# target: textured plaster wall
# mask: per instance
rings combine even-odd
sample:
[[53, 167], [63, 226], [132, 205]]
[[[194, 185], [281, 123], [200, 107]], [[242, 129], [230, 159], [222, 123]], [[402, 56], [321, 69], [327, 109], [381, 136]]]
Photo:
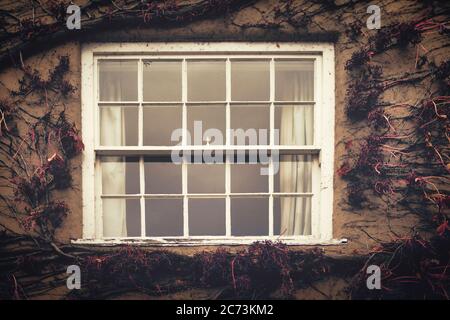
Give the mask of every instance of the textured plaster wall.
[[[335, 74], [336, 78], [335, 159], [335, 170], [342, 164], [340, 160], [345, 151], [342, 141], [351, 136], [363, 136], [367, 130], [364, 126], [351, 124], [344, 113], [346, 92], [349, 79], [344, 67], [352, 52], [361, 47], [362, 43], [351, 43], [345, 35], [345, 25], [357, 19], [365, 22], [367, 4], [362, 3], [353, 7], [339, 17], [331, 11], [315, 17], [307, 29], [295, 28], [287, 24], [282, 25], [282, 31], [238, 27], [237, 24], [260, 23], [263, 14], [271, 11], [278, 1], [259, 1], [255, 6], [244, 9], [233, 15], [207, 20], [201, 20], [187, 25], [170, 28], [141, 28], [104, 31], [91, 35], [90, 41], [155, 41], [179, 39], [206, 41], [213, 38], [260, 40], [267, 38], [271, 41], [292, 35], [297, 39], [309, 39], [315, 33], [340, 32], [339, 38], [335, 44], [336, 61]], [[385, 204], [381, 203], [374, 209], [356, 211], [346, 204], [346, 183], [336, 173], [334, 178], [333, 233], [335, 238], [346, 238], [350, 241], [344, 245], [325, 247], [326, 252], [337, 254], [365, 253], [375, 244], [368, 234], [375, 238], [386, 240], [392, 239], [393, 232], [405, 236], [419, 221], [412, 215], [397, 217], [395, 211], [388, 214]], [[46, 75], [51, 66], [56, 65], [58, 55], [70, 55], [70, 81], [78, 89], [66, 104], [67, 115], [81, 129], [81, 99], [80, 88], [81, 66], [81, 43], [77, 41], [58, 45], [50, 50], [35, 55], [24, 60], [26, 65], [31, 65]], [[68, 203], [71, 211], [56, 235], [58, 241], [64, 243], [82, 237], [81, 156], [71, 161], [74, 183], [73, 189], [55, 195], [55, 199], [60, 198]], [[389, 53], [374, 57], [375, 62], [382, 64], [385, 75], [396, 75], [414, 71], [416, 48], [410, 46], [409, 50], [392, 49]], [[382, 26], [395, 22], [408, 21], [413, 17], [423, 16], [421, 5], [411, 1], [378, 1], [386, 6], [382, 8]], [[419, 98], [406, 87], [395, 87], [384, 94], [382, 99], [392, 102], [413, 102]], [[5, 87], [16, 88], [20, 72], [13, 68], [8, 68], [0, 72], [0, 96], [5, 97]], [[332, 298], [343, 298], [342, 288], [346, 281], [339, 279], [334, 279], [318, 284], [319, 290]], [[440, 62], [447, 57], [442, 50], [432, 51], [441, 45], [441, 36], [431, 34], [424, 39], [423, 44], [430, 52], [428, 57]], [[326, 296], [315, 289], [299, 290], [297, 297], [302, 298], [322, 298]], [[181, 253], [190, 254], [203, 250], [214, 250], [216, 247], [181, 247], [168, 249]], [[208, 297], [208, 291], [193, 291], [176, 295], [172, 298]], [[4, 221], [12, 228], [19, 230], [14, 221]], [[9, 192], [8, 186], [3, 186], [1, 192]], [[363, 29], [368, 36], [375, 31]], [[138, 298], [145, 298], [140, 296], [132, 296]]]

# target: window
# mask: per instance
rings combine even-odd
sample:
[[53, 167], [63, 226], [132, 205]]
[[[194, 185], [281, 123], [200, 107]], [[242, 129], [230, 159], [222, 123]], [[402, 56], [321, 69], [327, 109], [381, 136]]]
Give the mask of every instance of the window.
[[223, 244], [248, 243], [260, 239], [282, 240], [289, 244], [304, 244], [332, 241], [332, 208], [334, 133], [334, 47], [328, 44], [270, 43], [165, 43], [130, 44], [87, 44], [82, 49], [82, 133], [86, 145], [83, 162], [83, 239], [98, 241], [136, 241], [167, 244]]

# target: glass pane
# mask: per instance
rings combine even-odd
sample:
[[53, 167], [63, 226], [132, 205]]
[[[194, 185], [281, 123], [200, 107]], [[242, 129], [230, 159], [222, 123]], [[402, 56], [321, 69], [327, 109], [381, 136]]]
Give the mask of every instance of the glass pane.
[[231, 90], [232, 100], [237, 101], [268, 101], [270, 98], [270, 84], [269, 61], [231, 61]]
[[141, 236], [140, 202], [139, 199], [125, 199], [102, 199], [103, 215], [103, 237], [136, 237]]
[[180, 194], [182, 191], [182, 166], [172, 163], [170, 158], [145, 158], [144, 168], [145, 174], [145, 186], [147, 194]]
[[152, 107], [143, 107], [143, 114], [144, 127], [143, 132], [143, 145], [160, 146], [167, 146], [176, 145], [181, 142], [181, 138], [175, 141], [171, 141], [171, 137], [174, 130], [182, 128], [182, 106], [154, 106]]
[[181, 61], [144, 61], [143, 72], [143, 95], [144, 101], [181, 101], [182, 88], [181, 79]]
[[[225, 145], [226, 133], [225, 127], [226, 123], [225, 106], [188, 106], [187, 115], [188, 144], [203, 145], [211, 144], [212, 145]], [[189, 134], [190, 136], [190, 142], [189, 139]]]
[[100, 109], [100, 144], [103, 146], [134, 146], [138, 144], [138, 108], [135, 106], [119, 107], [121, 106], [102, 106]]
[[225, 101], [225, 86], [226, 80], [225, 65], [225, 61], [187, 61], [188, 101]]
[[188, 164], [188, 193], [225, 193], [225, 164]]
[[234, 236], [261, 236], [268, 235], [269, 229], [269, 202], [268, 198], [231, 198], [231, 234]]
[[101, 60], [98, 62], [99, 68], [99, 101], [138, 101], [137, 93], [138, 91], [137, 80], [137, 74], [138, 66], [137, 61], [115, 61]]
[[189, 234], [192, 236], [203, 236], [225, 235], [225, 199], [189, 199]]
[[282, 106], [276, 106], [275, 111], [275, 129], [278, 130], [279, 140], [278, 144], [275, 138], [275, 144], [286, 145], [311, 145], [315, 142], [313, 141], [314, 131], [314, 107], [310, 105], [308, 106], [289, 106], [286, 105]]
[[102, 194], [140, 194], [139, 171], [139, 159], [134, 157], [101, 157], [102, 181]]
[[231, 135], [231, 143], [237, 145], [268, 145], [270, 141], [269, 128], [270, 130], [270, 110], [268, 105], [249, 106], [241, 105], [234, 105], [230, 107], [231, 117], [231, 128], [233, 131]]
[[146, 236], [150, 237], [161, 236], [183, 236], [183, 199], [147, 199], [145, 207], [146, 215]]
[[287, 196], [285, 197], [274, 197], [274, 207], [273, 211], [274, 215], [274, 235], [288, 236], [297, 235], [311, 235], [311, 197], [291, 197]]
[[279, 167], [278, 171], [274, 170], [274, 192], [293, 193], [308, 193], [312, 192], [312, 155], [286, 155], [280, 156]]
[[254, 164], [233, 163], [231, 166], [231, 193], [247, 193], [264, 192], [268, 192], [268, 175], [262, 175], [260, 170], [268, 165]]
[[278, 101], [314, 101], [314, 61], [297, 60], [299, 61], [275, 61], [275, 99]]

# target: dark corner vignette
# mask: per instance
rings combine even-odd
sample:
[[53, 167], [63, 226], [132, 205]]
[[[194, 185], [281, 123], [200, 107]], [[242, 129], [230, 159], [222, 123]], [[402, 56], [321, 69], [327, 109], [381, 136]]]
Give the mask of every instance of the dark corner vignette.
[[379, 309], [395, 302], [408, 308], [450, 299], [450, 188], [450, 59], [450, 4], [440, 1], [267, 0], [186, 0], [136, 1], [0, 0], [0, 299], [4, 306], [15, 306], [25, 300], [45, 309], [47, 300], [57, 300], [69, 309], [97, 302], [112, 310], [147, 307], [174, 318], [201, 318], [256, 317], [280, 319], [305, 308]]

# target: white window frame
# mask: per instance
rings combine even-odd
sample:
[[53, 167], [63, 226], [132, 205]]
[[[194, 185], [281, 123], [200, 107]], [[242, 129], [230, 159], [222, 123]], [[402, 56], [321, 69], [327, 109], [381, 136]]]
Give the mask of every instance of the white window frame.
[[[279, 240], [289, 245], [321, 245], [344, 243], [345, 239], [339, 240], [333, 239], [332, 227], [333, 197], [335, 104], [335, 68], [334, 45], [329, 43], [299, 43], [295, 42], [281, 43], [263, 42], [259, 43], [241, 42], [193, 43], [179, 42], [169, 43], [90, 43], [82, 45], [81, 62], [82, 135], [85, 147], [82, 157], [82, 198], [83, 220], [82, 238], [73, 242], [111, 245], [126, 243], [157, 245], [234, 245], [249, 244], [258, 240]], [[270, 146], [239, 146], [227, 145], [223, 147], [211, 146], [156, 147], [150, 146], [127, 146], [110, 148], [99, 145], [99, 130], [96, 124], [98, 114], [96, 87], [97, 75], [95, 68], [97, 58], [108, 59], [133, 58], [142, 60], [167, 55], [184, 59], [191, 57], [214, 58], [228, 57], [238, 58], [240, 54], [244, 57], [253, 56], [259, 58], [264, 58], [282, 55], [285, 58], [314, 59], [314, 94], [315, 98], [314, 113], [314, 146], [274, 146], [272, 137]], [[109, 238], [102, 238], [102, 213], [99, 194], [96, 189], [101, 183], [100, 164], [96, 157], [102, 155], [157, 155], [169, 153], [177, 148], [185, 150], [204, 150], [210, 148], [216, 150], [258, 150], [265, 149], [278, 150], [280, 154], [316, 154], [313, 170], [312, 235], [304, 236], [273, 236], [273, 227], [269, 236], [248, 236], [244, 237], [216, 236]], [[274, 92], [270, 92], [271, 112], [274, 112]], [[274, 81], [274, 64], [272, 59], [270, 70], [271, 81]], [[228, 91], [226, 105], [230, 106], [230, 96]], [[273, 226], [273, 214], [269, 219], [269, 225]], [[187, 222], [184, 218], [184, 229], [186, 235]], [[142, 119], [139, 124], [140, 132], [143, 127]], [[186, 96], [182, 102], [185, 109]], [[141, 83], [138, 92], [142, 93]]]

